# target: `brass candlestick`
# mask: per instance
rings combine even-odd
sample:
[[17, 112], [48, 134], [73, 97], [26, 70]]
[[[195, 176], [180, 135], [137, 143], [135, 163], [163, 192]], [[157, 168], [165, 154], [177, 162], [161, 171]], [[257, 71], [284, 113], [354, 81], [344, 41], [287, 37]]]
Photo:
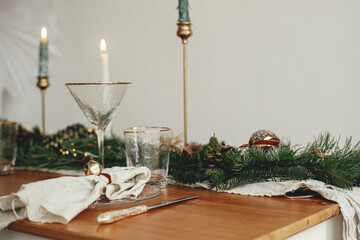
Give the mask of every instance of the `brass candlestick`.
[[38, 79], [37, 86], [40, 88], [42, 97], [42, 126], [43, 132], [45, 135], [45, 94], [46, 90], [49, 86], [49, 77], [46, 76], [44, 77], [39, 76]]
[[187, 71], [186, 66], [187, 62], [186, 53], [186, 48], [188, 40], [189, 37], [192, 36], [191, 23], [189, 22], [179, 22], [181, 23], [177, 23], [178, 27], [177, 34], [182, 40], [183, 48], [183, 84], [184, 104], [184, 143], [185, 147], [188, 144], [187, 139], [187, 91], [186, 93], [187, 85], [186, 87], [187, 81]]

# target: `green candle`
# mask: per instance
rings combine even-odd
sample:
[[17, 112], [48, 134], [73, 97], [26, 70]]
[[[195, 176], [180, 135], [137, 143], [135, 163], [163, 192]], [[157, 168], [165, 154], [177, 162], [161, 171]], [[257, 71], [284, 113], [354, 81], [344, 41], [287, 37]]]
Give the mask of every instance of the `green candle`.
[[179, 0], [179, 6], [178, 4], [179, 13], [179, 17], [178, 22], [182, 23], [189, 22], [190, 22], [189, 9], [189, 7], [188, 0]]
[[47, 32], [45, 27], [43, 27], [41, 31], [40, 54], [39, 52], [39, 77], [47, 77], [48, 75], [48, 47], [47, 36]]

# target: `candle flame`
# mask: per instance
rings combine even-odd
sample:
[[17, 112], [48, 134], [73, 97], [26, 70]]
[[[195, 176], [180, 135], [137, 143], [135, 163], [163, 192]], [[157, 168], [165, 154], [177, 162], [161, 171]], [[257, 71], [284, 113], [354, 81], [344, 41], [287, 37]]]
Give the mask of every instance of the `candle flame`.
[[46, 42], [47, 40], [47, 31], [46, 27], [42, 27], [41, 32], [41, 40], [42, 42]]
[[100, 44], [100, 51], [103, 53], [105, 53], [107, 49], [106, 48], [106, 44], [105, 39], [101, 39]]

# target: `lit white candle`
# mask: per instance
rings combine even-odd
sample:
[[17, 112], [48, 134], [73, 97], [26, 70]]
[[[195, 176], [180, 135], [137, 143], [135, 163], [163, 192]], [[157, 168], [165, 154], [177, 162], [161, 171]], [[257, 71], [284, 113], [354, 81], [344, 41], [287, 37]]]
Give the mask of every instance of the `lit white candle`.
[[109, 69], [108, 54], [107, 52], [105, 39], [101, 39], [100, 44], [101, 60], [102, 64], [103, 78], [103, 82], [110, 82], [109, 75]]
[[46, 27], [42, 27], [41, 32], [41, 42], [43, 43], [47, 43], [47, 31]]

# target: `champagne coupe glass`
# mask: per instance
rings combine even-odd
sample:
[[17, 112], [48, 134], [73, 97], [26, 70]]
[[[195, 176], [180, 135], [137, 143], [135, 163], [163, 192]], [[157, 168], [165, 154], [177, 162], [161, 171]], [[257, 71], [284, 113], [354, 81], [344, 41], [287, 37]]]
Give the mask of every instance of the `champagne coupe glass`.
[[95, 125], [95, 130], [97, 135], [99, 152], [99, 159], [101, 162], [103, 169], [104, 167], [104, 132], [111, 120], [114, 112], [120, 103], [124, 96], [128, 87], [132, 83], [128, 82], [100, 82], [96, 83], [67, 83], [65, 84], [70, 92], [85, 115], [92, 124]]

